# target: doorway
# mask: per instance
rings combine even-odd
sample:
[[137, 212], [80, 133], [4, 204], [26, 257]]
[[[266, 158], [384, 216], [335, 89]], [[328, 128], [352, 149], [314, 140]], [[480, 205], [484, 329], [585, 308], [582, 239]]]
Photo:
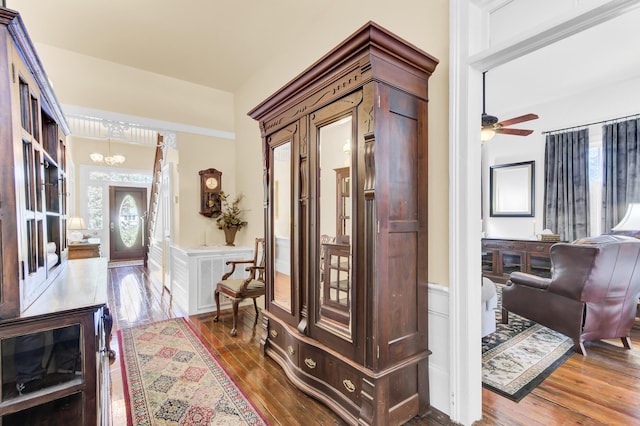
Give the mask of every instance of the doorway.
[[124, 261], [143, 260], [145, 252], [144, 243], [145, 220], [147, 213], [147, 189], [143, 187], [127, 187], [109, 186], [109, 208], [110, 260], [115, 261]]
[[[450, 234], [449, 269], [450, 273], [449, 296], [449, 381], [443, 384], [449, 386], [449, 414], [452, 421], [463, 424], [471, 424], [482, 417], [481, 356], [478, 344], [480, 333], [480, 303], [480, 286], [475, 284], [481, 267], [480, 256], [480, 235], [482, 226], [480, 221], [481, 199], [478, 189], [478, 178], [482, 172], [480, 162], [476, 160], [481, 157], [480, 132], [480, 123], [482, 100], [482, 72], [492, 69], [629, 11], [638, 5], [638, 0], [598, 2], [599, 6], [584, 7], [564, 14], [553, 22], [535, 27], [538, 32], [529, 31], [516, 37], [512, 37], [497, 46], [474, 52], [475, 42], [482, 39], [489, 19], [481, 20], [485, 26], [477, 25], [480, 12], [478, 5], [488, 5], [493, 2], [469, 0], [452, 0], [451, 5], [451, 21], [450, 90], [451, 94], [449, 164], [449, 194]], [[528, 4], [533, 2], [504, 2], [495, 4]]]

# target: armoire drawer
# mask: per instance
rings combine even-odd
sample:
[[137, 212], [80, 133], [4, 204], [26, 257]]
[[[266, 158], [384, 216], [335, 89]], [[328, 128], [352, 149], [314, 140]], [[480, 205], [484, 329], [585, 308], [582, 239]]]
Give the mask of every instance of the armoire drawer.
[[545, 255], [549, 255], [552, 244], [544, 243], [530, 243], [527, 247], [527, 251], [532, 253], [536, 253]]
[[268, 333], [270, 345], [289, 358], [291, 363], [297, 366], [298, 364], [298, 341], [292, 337], [285, 325], [284, 326], [275, 321], [269, 321]]
[[325, 382], [334, 389], [338, 391], [359, 406], [361, 399], [361, 374], [338, 359], [327, 353], [317, 348], [301, 344], [300, 347], [300, 367], [305, 372]]

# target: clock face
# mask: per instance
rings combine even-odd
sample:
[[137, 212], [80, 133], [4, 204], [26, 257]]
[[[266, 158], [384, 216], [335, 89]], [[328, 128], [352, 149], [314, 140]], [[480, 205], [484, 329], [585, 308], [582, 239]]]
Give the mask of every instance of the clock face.
[[214, 177], [210, 177], [206, 179], [205, 183], [208, 189], [216, 189], [218, 186], [218, 180]]

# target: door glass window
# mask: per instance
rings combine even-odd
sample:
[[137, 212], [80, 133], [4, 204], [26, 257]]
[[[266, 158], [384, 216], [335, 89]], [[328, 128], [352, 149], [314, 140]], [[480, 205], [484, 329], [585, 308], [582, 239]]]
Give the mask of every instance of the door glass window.
[[126, 247], [131, 248], [135, 243], [139, 230], [140, 230], [139, 211], [136, 201], [131, 195], [127, 194], [123, 199], [119, 209], [119, 218], [120, 236], [123, 243]]

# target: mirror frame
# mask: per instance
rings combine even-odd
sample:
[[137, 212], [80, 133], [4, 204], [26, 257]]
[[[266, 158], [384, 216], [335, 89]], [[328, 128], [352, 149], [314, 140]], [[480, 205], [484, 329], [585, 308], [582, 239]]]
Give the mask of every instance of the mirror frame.
[[[535, 217], [535, 161], [521, 162], [490, 166], [490, 217]], [[521, 195], [515, 201], [512, 197], [510, 200], [513, 206], [508, 208], [501, 204], [499, 196], [500, 192], [504, 193], [506, 189]]]

